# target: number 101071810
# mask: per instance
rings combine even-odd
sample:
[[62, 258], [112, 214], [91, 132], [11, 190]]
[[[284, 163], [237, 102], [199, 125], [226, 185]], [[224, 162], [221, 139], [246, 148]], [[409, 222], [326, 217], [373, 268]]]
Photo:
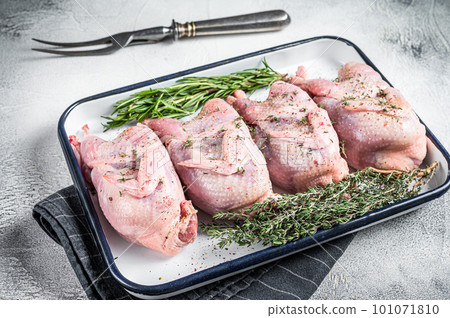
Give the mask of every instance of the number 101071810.
[[421, 314], [430, 315], [437, 315], [439, 312], [439, 305], [428, 305], [430, 304], [422, 305], [413, 305], [415, 304], [407, 305], [408, 304], [400, 305], [381, 305], [373, 304], [373, 315], [381, 315], [404, 314], [409, 314], [416, 315], [414, 314], [423, 315]]

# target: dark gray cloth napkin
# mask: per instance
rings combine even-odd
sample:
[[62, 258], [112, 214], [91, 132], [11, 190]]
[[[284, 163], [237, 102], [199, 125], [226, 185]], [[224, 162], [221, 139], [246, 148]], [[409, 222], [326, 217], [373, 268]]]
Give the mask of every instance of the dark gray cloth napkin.
[[[307, 299], [313, 294], [339, 257], [342, 255], [354, 236], [352, 234], [342, 238], [268, 264], [173, 297], [170, 299], [274, 299]], [[54, 240], [63, 247], [70, 263], [89, 299], [128, 299], [132, 298], [114, 279], [106, 269], [106, 264], [101, 256], [81, 207], [75, 187], [71, 186], [61, 190], [38, 203], [33, 210], [33, 216], [44, 231]]]

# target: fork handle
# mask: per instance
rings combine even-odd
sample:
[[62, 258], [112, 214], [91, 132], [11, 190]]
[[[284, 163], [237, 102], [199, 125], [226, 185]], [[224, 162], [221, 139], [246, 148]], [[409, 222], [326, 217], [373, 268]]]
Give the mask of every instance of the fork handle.
[[175, 40], [180, 38], [189, 37], [232, 34], [248, 33], [274, 31], [280, 30], [287, 26], [290, 22], [290, 17], [284, 10], [273, 10], [271, 11], [267, 11], [249, 14], [230, 17], [208, 20], [189, 22], [182, 24], [173, 21], [174, 37]]

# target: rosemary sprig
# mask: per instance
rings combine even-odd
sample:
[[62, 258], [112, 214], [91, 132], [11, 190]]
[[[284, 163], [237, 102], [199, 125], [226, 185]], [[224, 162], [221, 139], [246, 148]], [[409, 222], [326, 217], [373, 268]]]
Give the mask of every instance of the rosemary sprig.
[[[369, 168], [350, 174], [340, 182], [328, 184], [324, 187], [309, 187], [306, 192], [290, 195], [283, 195], [253, 204], [242, 213], [226, 212], [217, 213], [214, 218], [218, 220], [208, 224], [200, 224], [202, 231], [206, 231], [209, 236], [220, 239], [219, 246], [223, 247], [235, 242], [241, 246], [261, 242], [265, 245], [282, 245], [305, 236], [314, 234], [318, 229], [328, 229], [337, 224], [341, 224], [366, 213], [413, 196], [418, 194], [425, 181], [430, 180], [438, 164], [434, 162], [429, 168], [406, 171], [392, 170], [388, 171]], [[221, 221], [225, 218], [229, 221]]]
[[105, 130], [112, 128], [121, 126], [135, 119], [140, 122], [147, 118], [158, 118], [162, 117], [181, 118], [193, 114], [202, 107], [204, 103], [213, 98], [223, 98], [228, 96], [238, 89], [251, 93], [260, 88], [271, 85], [274, 81], [278, 80], [285, 79], [287, 75], [280, 74], [272, 69], [264, 59], [263, 62], [264, 68], [258, 68], [248, 69], [223, 76], [199, 77], [185, 77], [178, 80], [175, 85], [163, 88], [153, 88], [133, 94], [130, 98], [119, 101], [114, 105], [114, 110], [111, 116], [102, 116], [109, 121], [104, 124]]

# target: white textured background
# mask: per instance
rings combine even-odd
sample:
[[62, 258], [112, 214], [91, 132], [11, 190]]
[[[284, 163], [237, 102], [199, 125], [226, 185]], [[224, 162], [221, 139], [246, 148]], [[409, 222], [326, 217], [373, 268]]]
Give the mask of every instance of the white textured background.
[[[54, 298], [63, 299], [86, 298], [61, 248], [42, 231], [31, 217], [32, 206], [49, 194], [72, 183], [56, 135], [57, 122], [62, 111], [76, 100], [97, 93], [166, 74], [272, 46], [319, 35], [341, 35], [357, 44], [393, 84], [402, 91], [420, 116], [446, 148], [450, 149], [449, 66], [450, 2], [446, 0], [432, 1], [419, 0], [377, 1], [279, 1], [146, 1], [142, 0], [106, 1], [67, 0], [27, 1], [0, 0], [0, 299]], [[313, 296], [317, 299], [417, 299], [450, 299], [450, 192], [426, 207], [406, 216], [360, 232]], [[180, 22], [226, 16], [280, 8], [285, 10], [291, 15], [291, 25], [282, 32], [261, 34], [197, 39], [154, 45], [131, 47], [108, 57], [61, 58], [30, 51], [33, 37], [58, 41], [79, 41], [105, 36], [109, 33], [169, 24], [172, 18]]]

